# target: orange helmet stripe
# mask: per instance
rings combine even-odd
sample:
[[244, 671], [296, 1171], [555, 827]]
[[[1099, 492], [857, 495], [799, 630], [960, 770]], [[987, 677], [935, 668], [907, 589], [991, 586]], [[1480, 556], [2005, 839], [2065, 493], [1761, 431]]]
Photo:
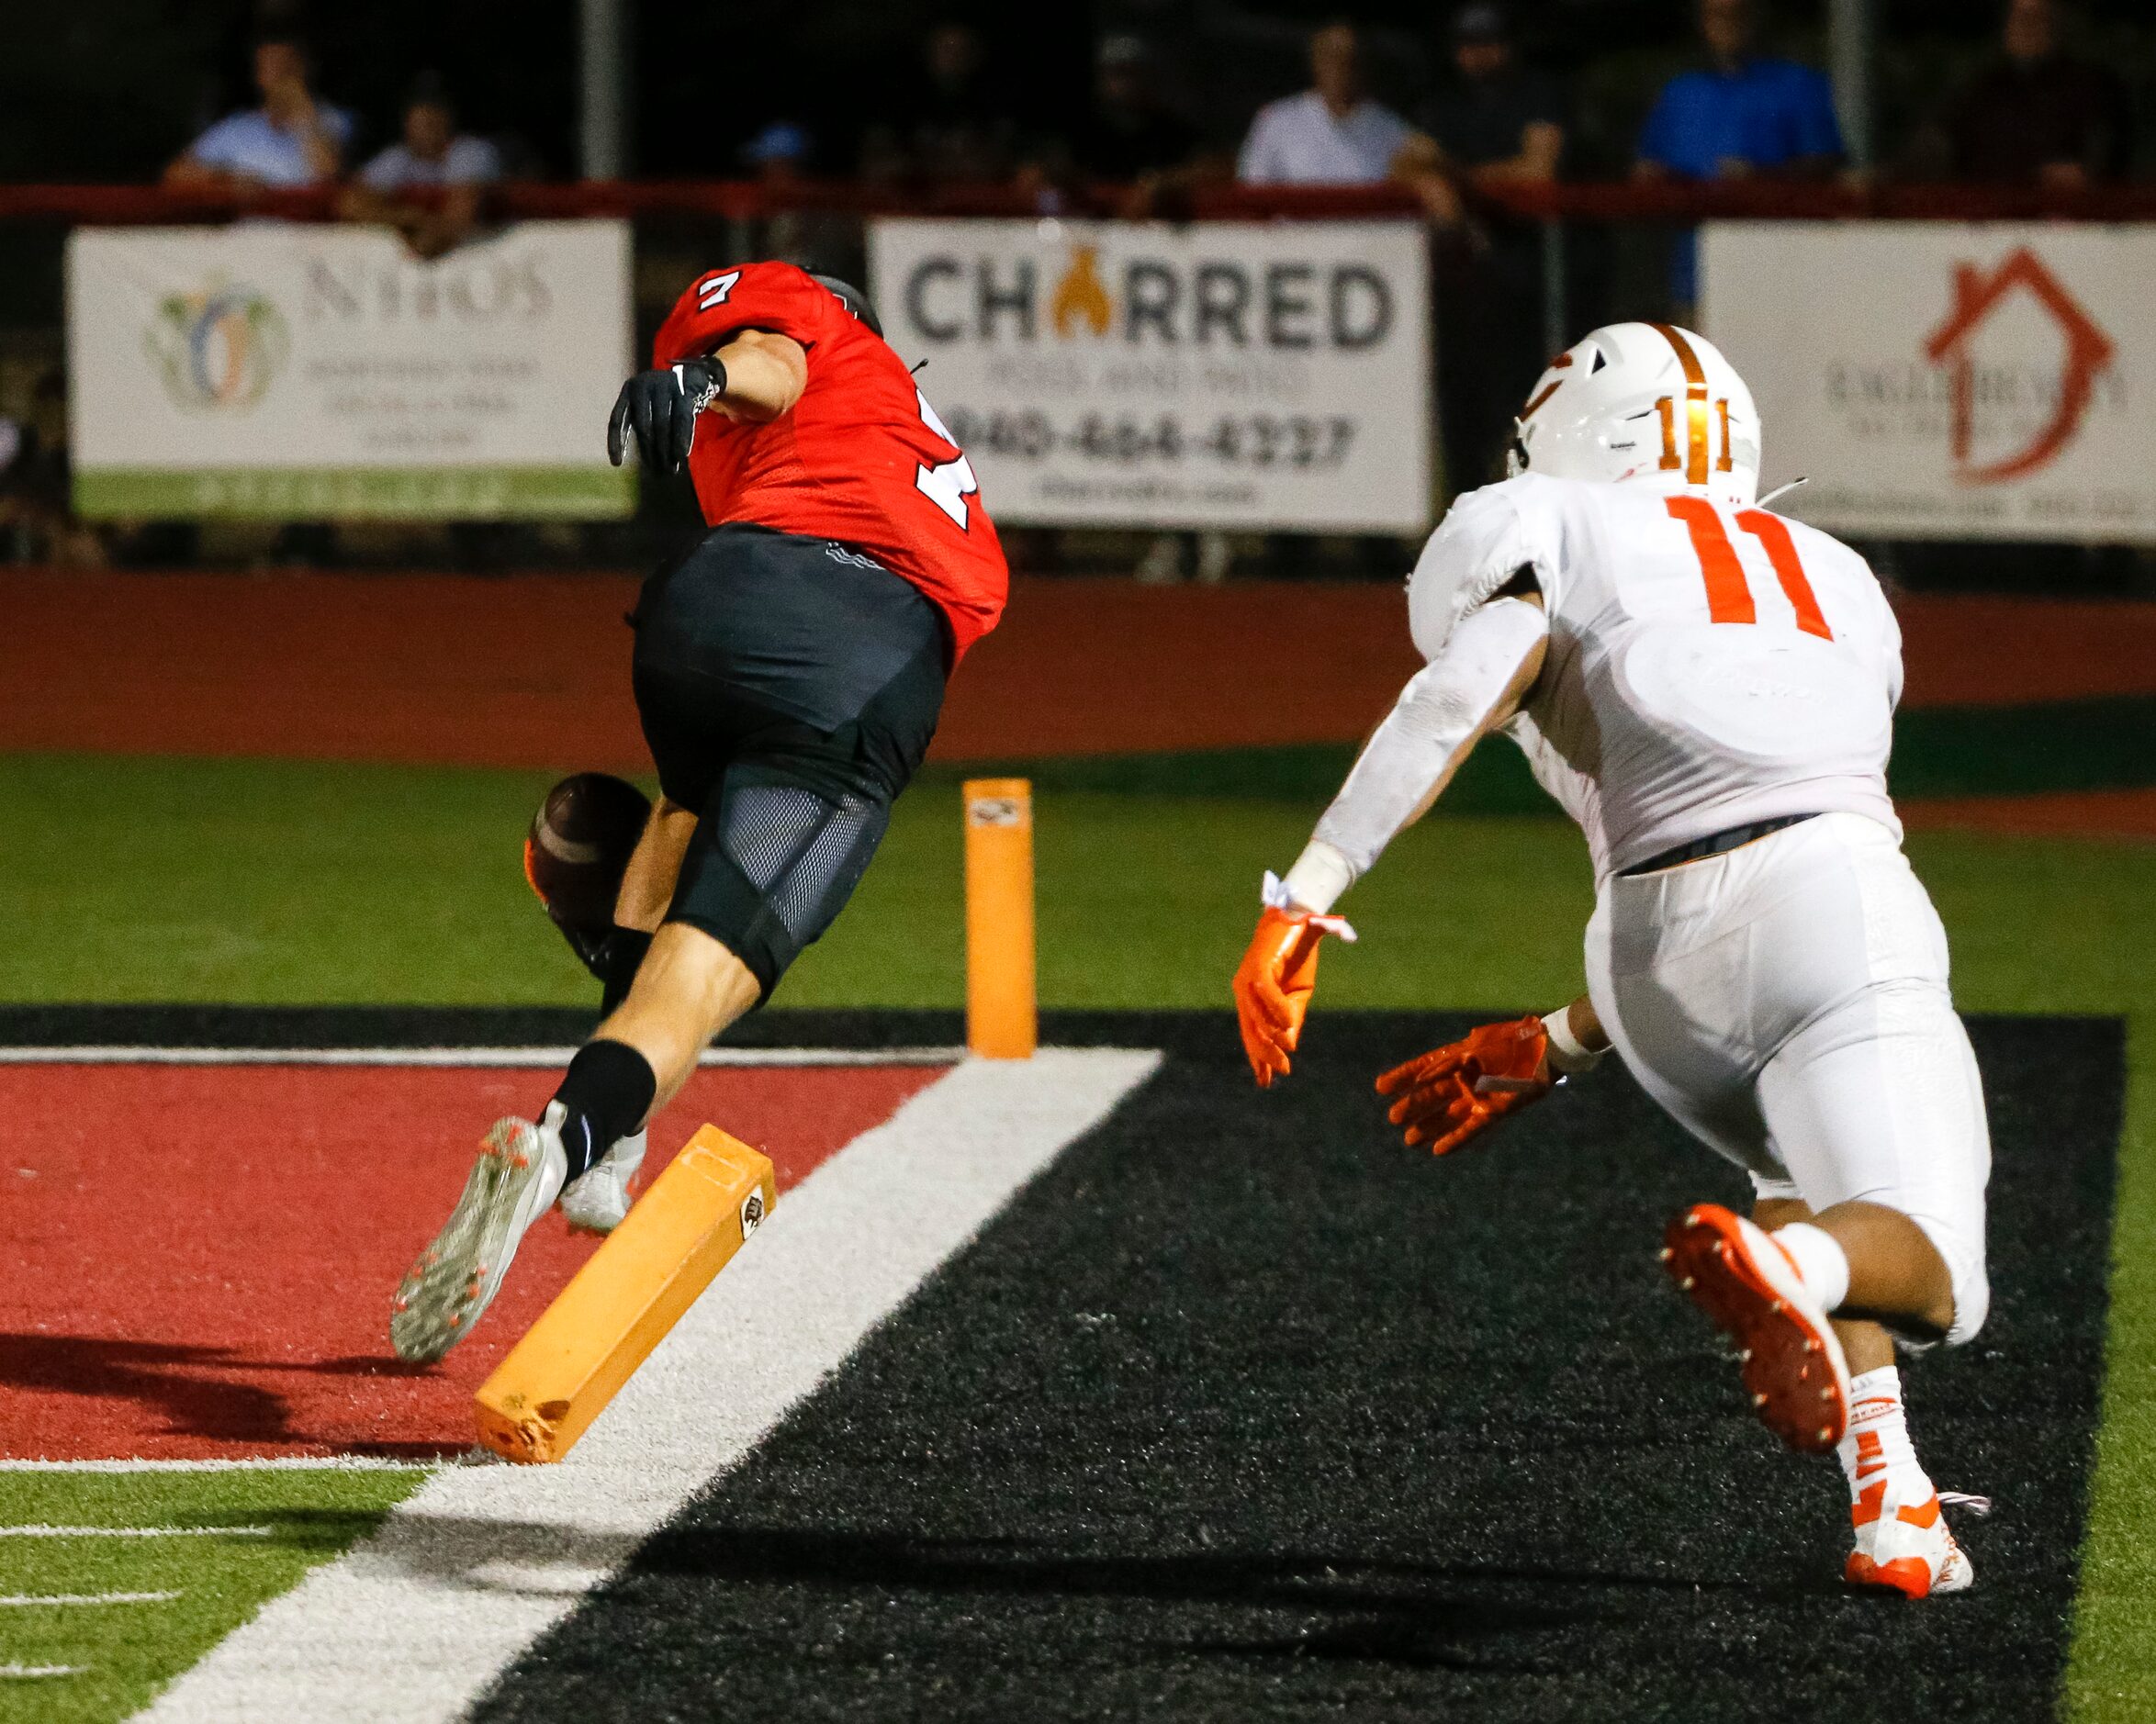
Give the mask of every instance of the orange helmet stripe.
[[1650, 326], [1670, 343], [1678, 357], [1686, 380], [1687, 456], [1686, 476], [1687, 485], [1705, 485], [1709, 476], [1709, 414], [1707, 385], [1703, 366], [1682, 331], [1668, 324], [1655, 323]]

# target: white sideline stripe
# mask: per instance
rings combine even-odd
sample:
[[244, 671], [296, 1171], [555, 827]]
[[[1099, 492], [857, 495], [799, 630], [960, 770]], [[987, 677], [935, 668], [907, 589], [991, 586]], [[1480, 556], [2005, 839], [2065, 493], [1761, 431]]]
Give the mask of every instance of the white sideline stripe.
[[234, 1471], [319, 1470], [339, 1472], [383, 1471], [422, 1472], [456, 1461], [421, 1461], [366, 1456], [264, 1456], [253, 1457], [186, 1459], [92, 1459], [88, 1460], [0, 1459], [0, 1472], [73, 1472], [90, 1473], [203, 1472]]
[[753, 1242], [677, 1326], [564, 1463], [550, 1467], [455, 1467], [441, 1471], [340, 1560], [318, 1568], [219, 1645], [140, 1715], [142, 1724], [288, 1724], [292, 1718], [335, 1718], [342, 1724], [424, 1724], [458, 1718], [527, 1645], [566, 1616], [707, 1481], [739, 1462], [768, 1430], [1067, 1145], [1097, 1124], [1159, 1064], [1154, 1051], [1053, 1049], [1023, 1062], [968, 1061], [912, 1098], [887, 1122], [854, 1140], [778, 1203]]
[[0, 1526], [0, 1538], [116, 1538], [230, 1537], [266, 1538], [273, 1535], [275, 1528], [265, 1525], [138, 1527], [28, 1525]]
[[[309, 1066], [542, 1069], [566, 1065], [578, 1050], [574, 1046], [449, 1047], [331, 1047], [310, 1048], [161, 1047], [112, 1045], [48, 1046], [0, 1045], [0, 1065], [60, 1064], [144, 1064], [186, 1066]], [[705, 1050], [698, 1062], [704, 1067], [874, 1067], [959, 1064], [968, 1057], [966, 1048], [948, 1046], [917, 1046], [883, 1048], [797, 1047], [778, 1048], [715, 1047]]]
[[113, 1592], [95, 1594], [66, 1594], [0, 1595], [0, 1607], [71, 1606], [99, 1606], [170, 1602], [183, 1596], [179, 1591], [149, 1591], [145, 1592]]
[[28, 1679], [60, 1677], [88, 1674], [88, 1667], [63, 1665], [35, 1665], [12, 1663], [0, 1664], [0, 1679]]

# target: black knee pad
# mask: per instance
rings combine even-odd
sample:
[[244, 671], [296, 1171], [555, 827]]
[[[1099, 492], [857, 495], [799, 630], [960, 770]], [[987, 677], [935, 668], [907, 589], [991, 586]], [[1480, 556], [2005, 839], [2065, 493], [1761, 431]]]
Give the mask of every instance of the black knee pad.
[[701, 820], [683, 863], [668, 919], [698, 927], [727, 946], [756, 975], [765, 998], [800, 953], [826, 930], [857, 888], [889, 824], [890, 802], [855, 789], [809, 785], [779, 770], [746, 764], [729, 768]]

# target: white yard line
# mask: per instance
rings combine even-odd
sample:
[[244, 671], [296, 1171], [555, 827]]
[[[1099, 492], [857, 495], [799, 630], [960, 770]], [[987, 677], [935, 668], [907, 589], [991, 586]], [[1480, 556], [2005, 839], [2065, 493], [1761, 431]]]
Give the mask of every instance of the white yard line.
[[27, 1525], [0, 1526], [0, 1538], [43, 1538], [47, 1539], [108, 1538], [152, 1539], [180, 1537], [268, 1538], [274, 1535], [274, 1528], [264, 1525], [136, 1527]]
[[88, 1667], [62, 1665], [33, 1665], [9, 1662], [0, 1665], [0, 1679], [31, 1679], [62, 1677], [88, 1674]]
[[286, 1470], [422, 1472], [456, 1461], [416, 1461], [376, 1456], [272, 1456], [221, 1459], [103, 1459], [83, 1460], [0, 1459], [0, 1472], [141, 1473], [146, 1472], [205, 1472], [232, 1471], [280, 1471]]
[[[0, 1065], [48, 1064], [215, 1066], [321, 1066], [543, 1069], [566, 1065], [577, 1051], [576, 1047], [326, 1047], [322, 1048], [0, 1045]], [[965, 1048], [947, 1046], [917, 1046], [885, 1048], [714, 1047], [706, 1050], [699, 1062], [705, 1067], [859, 1067], [955, 1065], [968, 1057]]]
[[342, 1724], [427, 1724], [458, 1718], [521, 1651], [569, 1612], [705, 1483], [742, 1461], [762, 1436], [1067, 1145], [1098, 1123], [1159, 1064], [1152, 1051], [1045, 1050], [1029, 1062], [968, 1061], [908, 1101], [890, 1121], [857, 1138], [780, 1200], [753, 1242], [685, 1316], [564, 1463], [545, 1468], [446, 1468], [390, 1513], [377, 1532], [264, 1607], [138, 1717], [147, 1724], [285, 1724], [296, 1718], [335, 1718]]
[[0, 1595], [0, 1607], [87, 1606], [171, 1602], [183, 1596], [179, 1591], [148, 1591], [144, 1592], [110, 1592], [107, 1593]]

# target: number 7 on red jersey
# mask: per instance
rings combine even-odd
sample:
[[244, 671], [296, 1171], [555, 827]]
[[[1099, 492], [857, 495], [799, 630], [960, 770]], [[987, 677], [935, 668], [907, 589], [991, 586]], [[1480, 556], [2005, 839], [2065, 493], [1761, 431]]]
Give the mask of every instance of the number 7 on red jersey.
[[[970, 508], [965, 498], [980, 489], [970, 462], [961, 452], [957, 459], [932, 467], [924, 464], [917, 467], [915, 487], [965, 532], [970, 528]], [[955, 449], [960, 447], [924, 394], [916, 388], [919, 413], [926, 425], [942, 441]]]

